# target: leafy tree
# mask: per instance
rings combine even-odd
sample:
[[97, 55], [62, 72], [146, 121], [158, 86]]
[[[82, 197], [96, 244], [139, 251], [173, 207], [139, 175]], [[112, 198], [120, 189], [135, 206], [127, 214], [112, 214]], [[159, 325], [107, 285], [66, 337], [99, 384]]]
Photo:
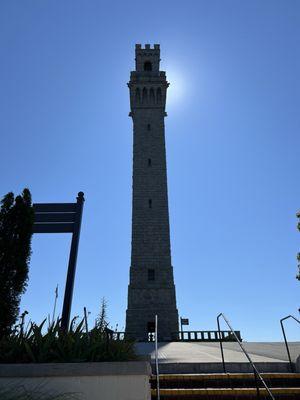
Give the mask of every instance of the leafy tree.
[[25, 292], [28, 278], [28, 270], [31, 252], [31, 241], [34, 218], [30, 190], [24, 189], [21, 195], [15, 197], [12, 192], [5, 195], [1, 202], [0, 215], [0, 311], [0, 337], [7, 335], [11, 332], [13, 325], [18, 317], [21, 295]]

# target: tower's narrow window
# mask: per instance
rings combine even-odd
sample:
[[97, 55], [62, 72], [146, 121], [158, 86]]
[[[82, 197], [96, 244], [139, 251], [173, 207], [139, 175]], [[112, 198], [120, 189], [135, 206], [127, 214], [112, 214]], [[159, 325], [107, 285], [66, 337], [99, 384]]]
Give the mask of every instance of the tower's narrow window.
[[138, 104], [140, 104], [141, 100], [140, 90], [138, 87], [135, 92], [135, 102]]
[[150, 61], [146, 61], [144, 64], [144, 71], [152, 71], [152, 63]]
[[148, 281], [154, 281], [155, 279], [155, 270], [153, 269], [148, 269]]
[[147, 90], [144, 86], [142, 93], [142, 103], [147, 103], [148, 97]]
[[152, 162], [151, 158], [148, 158], [148, 167], [151, 167], [152, 163]]
[[156, 99], [158, 104], [160, 104], [162, 101], [162, 95], [161, 88], [158, 88], [157, 91], [157, 97]]
[[150, 97], [149, 95], [150, 99], [150, 104], [154, 104], [155, 102], [155, 97], [154, 90], [152, 87], [150, 90]]
[[150, 131], [151, 129], [151, 125], [149, 124], [147, 124], [147, 130]]
[[149, 208], [152, 208], [152, 199], [149, 199], [148, 202]]

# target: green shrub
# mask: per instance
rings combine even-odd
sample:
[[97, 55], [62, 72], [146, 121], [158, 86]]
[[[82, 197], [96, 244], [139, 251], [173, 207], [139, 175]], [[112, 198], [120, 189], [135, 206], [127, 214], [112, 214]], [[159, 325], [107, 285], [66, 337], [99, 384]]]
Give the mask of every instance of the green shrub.
[[105, 331], [96, 327], [89, 332], [89, 336], [83, 329], [83, 319], [75, 328], [73, 319], [70, 330], [66, 333], [61, 330], [59, 319], [49, 327], [47, 332], [43, 333], [43, 330], [46, 320], [39, 325], [32, 323], [26, 333], [14, 333], [1, 339], [0, 342], [0, 363], [30, 363], [73, 362], [127, 361], [138, 359], [134, 351], [134, 342], [126, 340], [115, 340], [109, 336]]

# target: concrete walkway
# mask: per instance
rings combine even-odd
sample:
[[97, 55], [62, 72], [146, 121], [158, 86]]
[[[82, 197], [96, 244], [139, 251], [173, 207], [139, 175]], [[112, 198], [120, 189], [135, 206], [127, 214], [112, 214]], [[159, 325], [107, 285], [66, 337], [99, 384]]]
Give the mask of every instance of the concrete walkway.
[[[205, 342], [170, 342], [168, 343], [159, 343], [159, 360], [160, 364], [165, 363], [218, 363], [222, 362], [219, 343], [215, 342], [203, 343]], [[283, 342], [243, 342], [243, 345], [250, 356], [253, 362], [266, 363], [276, 362], [275, 363], [288, 361], [285, 345]], [[232, 363], [243, 363], [248, 361], [237, 343], [230, 342], [228, 343], [223, 343], [225, 360]], [[154, 347], [154, 343], [137, 343], [136, 347], [138, 354], [145, 355], [151, 355], [151, 359], [155, 359]], [[289, 346], [292, 360], [294, 363], [296, 359], [300, 354], [300, 342], [289, 343]]]

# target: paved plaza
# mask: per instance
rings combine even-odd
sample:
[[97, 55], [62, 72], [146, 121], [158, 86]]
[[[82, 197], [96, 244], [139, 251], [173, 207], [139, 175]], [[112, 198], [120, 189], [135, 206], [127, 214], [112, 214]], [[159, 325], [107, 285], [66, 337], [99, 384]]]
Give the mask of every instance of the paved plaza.
[[[167, 343], [159, 343], [159, 349], [158, 354], [160, 364], [165, 363], [218, 363], [222, 362], [219, 343], [215, 342], [204, 343], [202, 342], [171, 342]], [[288, 358], [284, 342], [243, 342], [243, 345], [250, 356], [253, 362], [266, 363], [273, 363], [287, 362]], [[241, 364], [248, 361], [237, 343], [231, 342], [229, 343], [223, 343], [225, 360], [232, 363], [236, 362]], [[149, 342], [147, 343], [137, 343], [137, 352], [142, 355], [151, 355], [152, 360], [155, 358], [154, 343]], [[295, 362], [300, 353], [300, 342], [291, 342], [289, 345], [292, 361]]]

